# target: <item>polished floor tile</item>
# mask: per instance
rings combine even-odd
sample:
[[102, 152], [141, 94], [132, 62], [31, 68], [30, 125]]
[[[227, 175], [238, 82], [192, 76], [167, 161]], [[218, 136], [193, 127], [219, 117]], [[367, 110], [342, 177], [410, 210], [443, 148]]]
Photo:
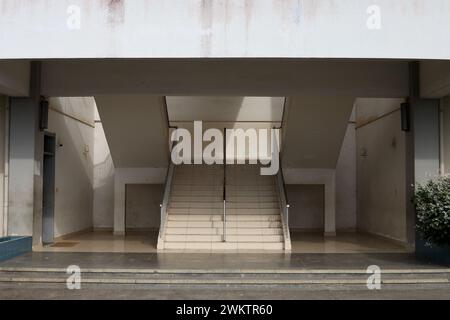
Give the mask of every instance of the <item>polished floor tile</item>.
[[[158, 233], [154, 232], [136, 232], [130, 233], [125, 236], [116, 236], [110, 231], [97, 231], [78, 234], [62, 238], [52, 245], [34, 247], [33, 250], [37, 252], [94, 252], [139, 253], [153, 253], [158, 252], [156, 248]], [[371, 235], [359, 233], [340, 233], [335, 237], [324, 237], [319, 233], [307, 233], [291, 232], [292, 253], [399, 253], [406, 252], [405, 248], [393, 242]], [[245, 248], [241, 247], [238, 251], [246, 252]], [[207, 250], [203, 247], [202, 251]]]

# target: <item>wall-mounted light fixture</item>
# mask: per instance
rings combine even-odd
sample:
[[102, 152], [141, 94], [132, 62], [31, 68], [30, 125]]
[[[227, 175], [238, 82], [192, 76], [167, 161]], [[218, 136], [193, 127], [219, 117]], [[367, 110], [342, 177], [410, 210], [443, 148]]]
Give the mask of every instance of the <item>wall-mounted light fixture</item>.
[[361, 147], [360, 156], [362, 157], [366, 157], [368, 156], [368, 152], [366, 148], [364, 146], [362, 149]]
[[49, 102], [42, 96], [40, 101], [39, 110], [39, 127], [41, 131], [42, 131], [48, 128], [48, 114]]
[[409, 102], [406, 102], [401, 104], [401, 130], [406, 132], [410, 131], [410, 106]]

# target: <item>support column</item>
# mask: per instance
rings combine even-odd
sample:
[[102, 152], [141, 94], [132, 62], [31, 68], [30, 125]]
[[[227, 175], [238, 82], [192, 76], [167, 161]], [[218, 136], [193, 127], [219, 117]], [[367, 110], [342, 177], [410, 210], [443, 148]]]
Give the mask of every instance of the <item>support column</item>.
[[412, 200], [416, 184], [423, 184], [430, 180], [435, 179], [440, 176], [440, 122], [439, 109], [440, 101], [437, 99], [424, 99], [420, 98], [419, 85], [419, 62], [414, 62], [410, 64], [410, 95], [409, 99], [411, 128], [407, 135], [406, 175], [407, 179], [406, 184], [407, 221], [407, 237], [408, 241], [411, 245], [420, 241], [419, 237], [415, 232], [415, 225], [416, 215]]
[[333, 170], [330, 175], [328, 181], [324, 185], [325, 210], [324, 211], [324, 237], [331, 236], [336, 236], [336, 207], [335, 176], [335, 170]]
[[14, 235], [33, 236], [33, 244], [37, 244], [41, 242], [42, 227], [42, 179], [41, 174], [42, 170], [43, 134], [39, 129], [40, 99], [40, 63], [34, 61], [31, 65], [30, 92], [29, 97], [21, 97], [11, 98], [10, 105], [9, 178], [9, 199], [8, 222], [8, 235]]

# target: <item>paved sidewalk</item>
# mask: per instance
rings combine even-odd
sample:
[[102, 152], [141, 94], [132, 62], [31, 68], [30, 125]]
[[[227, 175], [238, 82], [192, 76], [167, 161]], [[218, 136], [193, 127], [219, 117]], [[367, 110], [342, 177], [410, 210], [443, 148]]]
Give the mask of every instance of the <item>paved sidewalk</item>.
[[376, 300], [385, 299], [401, 299], [450, 300], [450, 286], [434, 285], [424, 287], [419, 285], [414, 286], [408, 285], [395, 287], [383, 286], [381, 290], [370, 290], [361, 288], [361, 286], [340, 288], [329, 287], [317, 288], [317, 286], [271, 286], [235, 287], [223, 286], [219, 287], [205, 286], [152, 286], [144, 289], [126, 287], [118, 285], [108, 286], [82, 286], [81, 290], [69, 290], [61, 285], [23, 284], [0, 284], [0, 300], [19, 299], [100, 299], [104, 300], [108, 299], [157, 300], [168, 300], [172, 299], [187, 300], [242, 300], [249, 299], [300, 300], [305, 299], [309, 300], [322, 299], [330, 300], [365, 299], [372, 299]]

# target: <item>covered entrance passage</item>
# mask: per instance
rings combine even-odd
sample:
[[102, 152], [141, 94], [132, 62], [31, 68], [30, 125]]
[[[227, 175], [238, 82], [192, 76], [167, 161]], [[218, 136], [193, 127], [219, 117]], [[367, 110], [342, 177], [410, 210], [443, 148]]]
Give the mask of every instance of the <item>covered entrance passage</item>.
[[[33, 77], [40, 80], [40, 84], [34, 83], [35, 95], [49, 100], [49, 126], [47, 131], [55, 134], [55, 181], [54, 244], [44, 245], [42, 223], [31, 223], [44, 217], [40, 210], [19, 211], [18, 207], [11, 206], [9, 224], [13, 232], [21, 232], [22, 227], [33, 235], [34, 251], [112, 252], [199, 251], [216, 252], [227, 251], [273, 253], [321, 253], [408, 252], [414, 249], [414, 215], [408, 203], [411, 153], [411, 135], [401, 127], [401, 106], [410, 94], [408, 61], [340, 60], [290, 60], [228, 59], [196, 60], [178, 59], [171, 61], [162, 59], [105, 61], [89, 60], [33, 62]], [[175, 165], [171, 159], [173, 130], [182, 129], [194, 134], [194, 121], [202, 121], [203, 133], [208, 129], [236, 129], [279, 130], [280, 169], [272, 176], [262, 176], [246, 153], [241, 157], [248, 163], [185, 164]], [[41, 105], [37, 99], [14, 98], [10, 101], [12, 113], [10, 140], [21, 139], [32, 145], [42, 144], [40, 128], [26, 136], [17, 136], [20, 120], [36, 121], [40, 113], [31, 116], [22, 112], [21, 105], [26, 102], [33, 108]], [[10, 154], [12, 182], [9, 189], [17, 191], [35, 178], [20, 179], [20, 151], [14, 142]], [[34, 153], [27, 154], [27, 172], [34, 168]], [[223, 159], [229, 147], [218, 152], [218, 158]], [[15, 192], [10, 203], [21, 203]], [[320, 81], [311, 75], [327, 77], [328, 82]], [[216, 74], [229, 75], [234, 81], [228, 81]], [[203, 141], [200, 146], [202, 150], [212, 141]], [[189, 78], [182, 70], [191, 69]], [[250, 136], [245, 136], [245, 145], [249, 144]], [[78, 82], [82, 74], [87, 81]]]

